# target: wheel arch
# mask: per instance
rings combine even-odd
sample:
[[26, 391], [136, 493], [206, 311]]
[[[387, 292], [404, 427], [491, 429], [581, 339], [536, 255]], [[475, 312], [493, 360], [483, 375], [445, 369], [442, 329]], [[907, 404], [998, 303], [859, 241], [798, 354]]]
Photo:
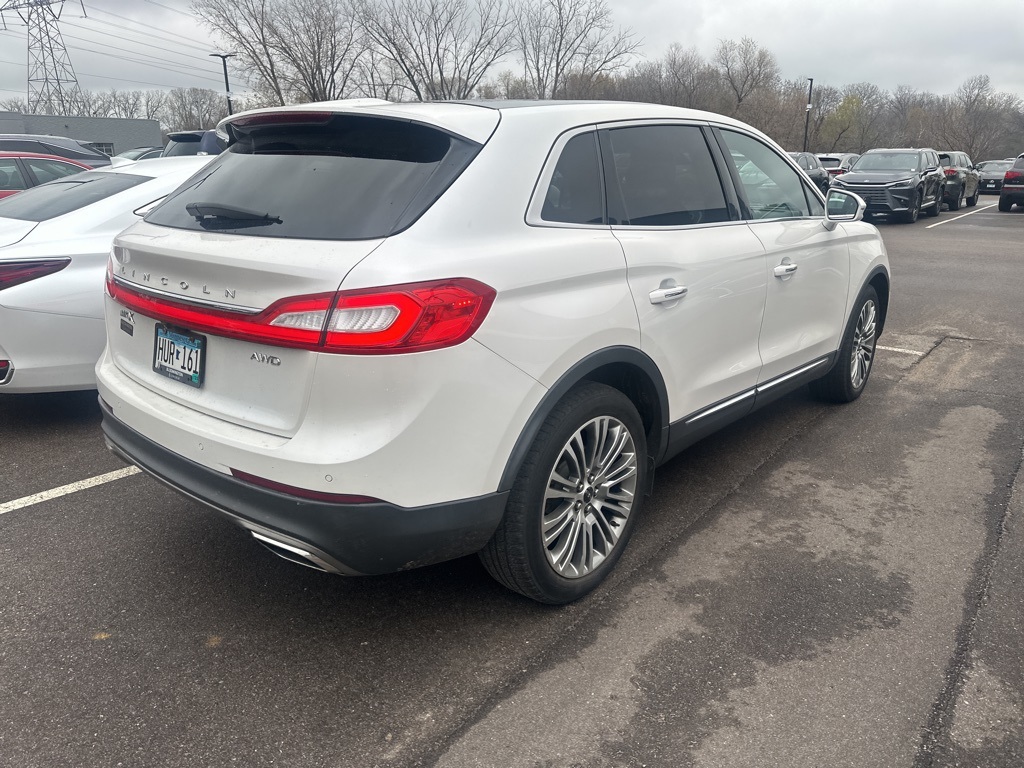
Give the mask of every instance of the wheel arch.
[[869, 274], [864, 285], [871, 285], [875, 290], [878, 296], [879, 302], [878, 336], [884, 329], [890, 297], [890, 282], [888, 272], [884, 266], [878, 265]]
[[664, 380], [657, 366], [651, 358], [635, 347], [617, 346], [597, 351], [582, 359], [560, 377], [544, 396], [526, 423], [507, 461], [498, 489], [503, 492], [511, 489], [529, 449], [551, 411], [564, 396], [581, 382], [588, 381], [604, 384], [620, 391], [631, 400], [639, 413], [646, 432], [649, 460], [654, 465], [666, 449], [668, 437], [668, 395]]

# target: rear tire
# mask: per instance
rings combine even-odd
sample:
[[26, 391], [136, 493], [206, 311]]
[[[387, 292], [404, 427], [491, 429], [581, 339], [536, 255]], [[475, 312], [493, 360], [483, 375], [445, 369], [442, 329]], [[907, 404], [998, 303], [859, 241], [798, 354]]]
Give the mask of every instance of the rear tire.
[[965, 190], [962, 186], [956, 198], [957, 199], [950, 198], [950, 202], [948, 203], [950, 211], [955, 211], [959, 210], [962, 204]]
[[504, 586], [542, 603], [563, 604], [578, 599], [595, 588], [613, 568], [628, 542], [642, 503], [648, 465], [645, 430], [636, 408], [622, 392], [605, 385], [585, 381], [567, 394], [548, 415], [527, 455], [511, 490], [503, 521], [479, 556], [487, 571]]
[[972, 207], [977, 204], [980, 192], [980, 181], [979, 184], [976, 188], [974, 195], [966, 198], [966, 207]]
[[940, 213], [946, 189], [942, 188], [938, 192], [933, 206], [928, 209], [928, 217], [938, 217]]
[[869, 284], [861, 291], [846, 329], [838, 354], [838, 360], [831, 370], [823, 377], [810, 383], [811, 392], [816, 398], [835, 403], [847, 403], [857, 399], [863, 391], [872, 370], [878, 333], [878, 323], [880, 316], [877, 292]]
[[1008, 197], [1000, 196], [998, 204], [998, 210], [1001, 212], [1009, 212], [1012, 207], [1012, 202]]

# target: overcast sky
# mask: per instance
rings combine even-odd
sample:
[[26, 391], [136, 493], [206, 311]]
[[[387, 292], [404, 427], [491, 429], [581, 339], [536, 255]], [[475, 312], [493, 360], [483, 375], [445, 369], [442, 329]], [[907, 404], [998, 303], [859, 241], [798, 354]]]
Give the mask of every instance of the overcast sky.
[[[649, 58], [659, 58], [672, 42], [695, 48], [709, 59], [720, 39], [750, 37], [775, 54], [785, 79], [815, 78], [815, 85], [872, 82], [889, 91], [902, 84], [939, 94], [951, 93], [969, 76], [987, 73], [995, 89], [1024, 96], [1024, 3], [1020, 0], [933, 0], [929, 3], [883, 0], [607, 0], [619, 24], [631, 27], [644, 42], [642, 52]], [[95, 90], [201, 86], [223, 91], [220, 61], [206, 55], [217, 48], [212, 35], [188, 15], [189, 0], [83, 0], [88, 18], [83, 18], [80, 0], [66, 0], [60, 27], [82, 87]], [[26, 31], [15, 13], [6, 12], [8, 31], [0, 33], [0, 98], [26, 97]]]

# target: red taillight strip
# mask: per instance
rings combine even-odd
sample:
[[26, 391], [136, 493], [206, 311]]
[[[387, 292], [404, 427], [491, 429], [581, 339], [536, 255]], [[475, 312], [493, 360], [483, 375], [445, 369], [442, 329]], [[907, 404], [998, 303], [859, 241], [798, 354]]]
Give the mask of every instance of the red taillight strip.
[[346, 494], [336, 494], [301, 488], [281, 483], [257, 476], [231, 468], [231, 473], [235, 478], [254, 485], [288, 495], [309, 500], [341, 504], [360, 504], [383, 503], [380, 499], [366, 496]]
[[181, 303], [137, 291], [116, 280], [108, 273], [106, 285], [108, 295], [124, 306], [156, 320], [198, 332], [283, 347], [314, 348], [320, 345], [322, 331], [269, 325], [271, 321], [286, 309], [293, 311], [322, 311], [325, 316], [330, 309], [335, 293], [327, 293], [305, 296], [298, 299], [281, 299], [258, 314], [245, 314]]
[[245, 314], [148, 293], [114, 277], [109, 263], [106, 284], [108, 295], [124, 306], [150, 318], [193, 331], [269, 345], [307, 349], [342, 354], [394, 354], [432, 350], [457, 345], [470, 337], [484, 320], [496, 296], [494, 288], [468, 278], [462, 278], [284, 298], [254, 314]]
[[31, 281], [60, 271], [71, 263], [71, 258], [56, 258], [54, 259], [44, 259], [9, 261], [0, 261], [0, 290]]

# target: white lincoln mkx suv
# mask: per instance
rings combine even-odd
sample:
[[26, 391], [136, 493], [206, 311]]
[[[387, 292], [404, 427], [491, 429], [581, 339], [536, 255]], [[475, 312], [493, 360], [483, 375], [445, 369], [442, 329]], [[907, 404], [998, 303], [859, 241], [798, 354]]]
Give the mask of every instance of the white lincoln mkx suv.
[[114, 242], [106, 283], [107, 347], [96, 369], [106, 437], [112, 450], [183, 493], [225, 514], [278, 554], [313, 567], [344, 574], [382, 574], [476, 553], [499, 582], [539, 601], [562, 604], [593, 590], [622, 554], [656, 466], [719, 427], [802, 385], [832, 402], [857, 399], [868, 379], [891, 292], [887, 255], [876, 228], [862, 221], [863, 201], [851, 194], [832, 190], [827, 201], [777, 145], [751, 127], [718, 115], [655, 105], [585, 102], [487, 102], [399, 104], [364, 99], [252, 111], [229, 117], [218, 126], [228, 149]]

